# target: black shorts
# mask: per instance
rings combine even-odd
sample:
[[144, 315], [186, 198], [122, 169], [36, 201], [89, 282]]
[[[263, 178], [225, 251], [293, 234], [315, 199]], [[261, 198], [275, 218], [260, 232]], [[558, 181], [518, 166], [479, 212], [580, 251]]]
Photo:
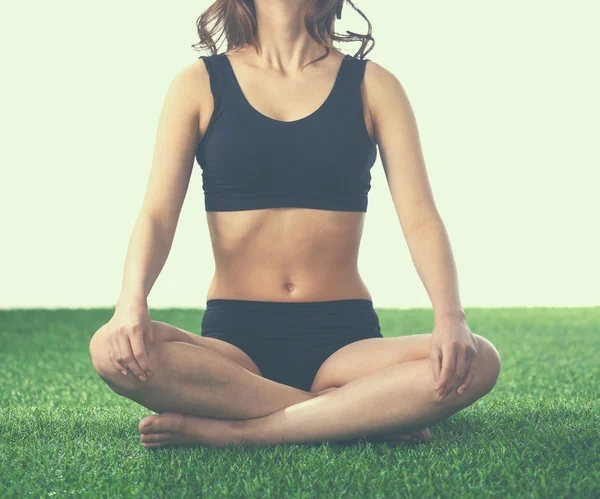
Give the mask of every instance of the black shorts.
[[359, 340], [369, 338], [382, 338], [378, 317], [371, 300], [363, 299], [351, 299], [310, 302], [277, 302], [225, 299], [211, 299], [206, 302], [206, 309], [202, 318], [202, 336], [216, 338], [237, 346], [249, 356], [258, 367], [264, 377], [309, 392], [318, 369], [329, 356], [344, 346]]

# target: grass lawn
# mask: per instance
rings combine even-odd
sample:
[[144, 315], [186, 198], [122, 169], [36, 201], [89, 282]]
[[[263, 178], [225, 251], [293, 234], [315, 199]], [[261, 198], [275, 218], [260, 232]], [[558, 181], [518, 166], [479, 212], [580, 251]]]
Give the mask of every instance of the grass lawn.
[[[444, 422], [430, 427], [432, 441], [421, 445], [358, 442], [349, 444], [282, 445], [264, 448], [228, 448], [186, 447], [149, 450], [141, 446], [137, 424], [141, 418], [153, 412], [112, 392], [93, 370], [88, 349], [90, 336], [112, 316], [112, 310], [0, 310], [0, 497], [94, 496], [179, 497], [189, 496], [232, 497], [489, 497], [600, 497], [600, 308], [517, 308], [509, 309], [466, 309], [470, 330], [491, 340], [499, 351], [504, 365], [494, 391]], [[377, 309], [384, 336], [432, 332], [432, 311]], [[151, 310], [151, 317], [199, 334], [203, 310]]]

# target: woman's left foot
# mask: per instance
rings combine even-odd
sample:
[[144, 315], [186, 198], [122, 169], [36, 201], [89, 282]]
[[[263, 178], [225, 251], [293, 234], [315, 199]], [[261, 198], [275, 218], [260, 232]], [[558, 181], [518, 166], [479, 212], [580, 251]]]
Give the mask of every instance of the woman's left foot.
[[230, 444], [236, 444], [237, 440], [235, 428], [235, 420], [228, 420], [197, 416], [173, 412], [164, 412], [159, 415], [150, 415], [143, 418], [139, 423], [138, 428], [141, 434], [140, 438], [144, 448], [152, 448], [170, 446], [201, 445], [205, 446], [224, 447]]

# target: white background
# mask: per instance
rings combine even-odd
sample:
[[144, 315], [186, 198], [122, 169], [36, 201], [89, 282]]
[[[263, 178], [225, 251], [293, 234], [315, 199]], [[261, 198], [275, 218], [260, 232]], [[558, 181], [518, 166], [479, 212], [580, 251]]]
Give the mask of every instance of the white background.
[[[449, 233], [459, 275], [461, 301], [465, 307], [550, 306], [600, 305], [599, 225], [600, 151], [599, 5], [592, 1], [554, 2], [528, 1], [397, 2], [355, 1], [372, 23], [376, 47], [366, 56], [394, 73], [404, 86], [415, 112], [435, 200]], [[201, 55], [189, 46], [197, 41], [195, 20], [211, 1], [147, 2], [38, 2], [2, 2], [0, 21], [1, 80], [0, 103], [0, 212], [2, 219], [0, 250], [0, 307], [112, 307], [119, 294], [126, 248], [145, 190], [159, 114], [168, 85], [175, 73]], [[358, 266], [377, 307], [432, 307], [413, 265], [394, 208], [378, 154]], [[150, 307], [203, 307], [214, 264], [204, 210], [200, 167], [196, 163], [170, 256], [149, 297]], [[347, 5], [335, 31], [366, 33], [366, 22]], [[355, 54], [359, 43], [337, 44], [344, 53]]]

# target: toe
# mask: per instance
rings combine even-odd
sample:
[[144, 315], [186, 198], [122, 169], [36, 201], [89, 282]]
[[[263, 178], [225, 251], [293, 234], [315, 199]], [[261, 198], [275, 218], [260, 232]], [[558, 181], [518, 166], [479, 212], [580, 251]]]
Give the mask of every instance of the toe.
[[418, 434], [418, 438], [423, 441], [427, 441], [431, 440], [431, 433], [429, 429], [427, 428], [423, 428], [425, 429], [420, 430]]
[[156, 423], [158, 422], [159, 416], [155, 415], [149, 415], [140, 420], [138, 428], [141, 433], [148, 433], [156, 431]]
[[181, 430], [184, 419], [184, 415], [176, 412], [164, 412], [159, 415], [151, 415], [146, 417], [141, 420], [138, 426], [141, 433], [153, 433], [176, 432]]
[[172, 438], [172, 435], [168, 433], [144, 433], [140, 435], [140, 440], [144, 443], [158, 443], [168, 441]]
[[418, 441], [429, 441], [431, 438], [431, 434], [428, 428], [423, 428], [423, 429], [411, 432], [407, 435], [409, 435], [414, 439]]

